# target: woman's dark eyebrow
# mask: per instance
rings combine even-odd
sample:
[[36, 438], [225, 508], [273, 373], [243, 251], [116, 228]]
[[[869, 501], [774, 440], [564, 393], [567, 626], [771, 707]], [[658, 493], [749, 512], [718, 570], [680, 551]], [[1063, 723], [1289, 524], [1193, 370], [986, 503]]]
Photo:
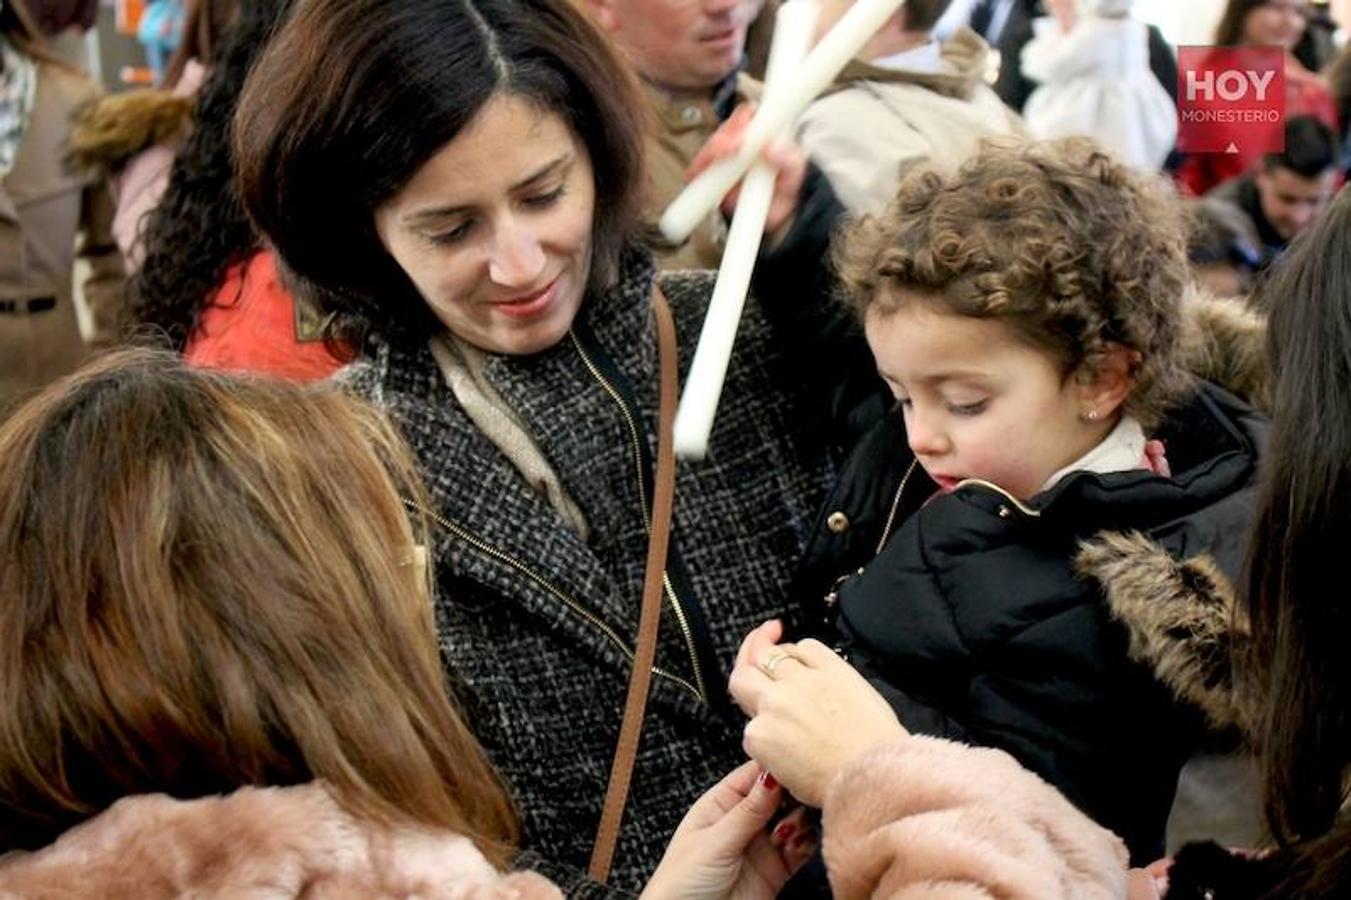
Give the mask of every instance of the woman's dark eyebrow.
[[[512, 186], [510, 190], [515, 192], [544, 180], [567, 169], [575, 161], [575, 153], [568, 151], [546, 164], [536, 171]], [[402, 217], [403, 224], [410, 227], [415, 227], [444, 219], [471, 210], [469, 206], [449, 206], [421, 209]]]

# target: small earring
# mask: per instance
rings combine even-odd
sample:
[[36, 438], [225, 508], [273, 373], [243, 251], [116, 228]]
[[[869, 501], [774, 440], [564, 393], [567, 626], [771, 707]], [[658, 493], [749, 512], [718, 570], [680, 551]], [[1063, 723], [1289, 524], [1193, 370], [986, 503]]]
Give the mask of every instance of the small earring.
[[1091, 410], [1083, 414], [1084, 419], [1089, 422], [1095, 422], [1099, 417], [1099, 412], [1096, 410]]

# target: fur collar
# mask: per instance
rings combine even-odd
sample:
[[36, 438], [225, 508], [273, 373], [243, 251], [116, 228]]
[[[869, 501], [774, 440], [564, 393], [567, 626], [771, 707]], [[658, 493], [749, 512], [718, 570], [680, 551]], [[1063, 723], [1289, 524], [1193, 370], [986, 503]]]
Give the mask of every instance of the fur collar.
[[409, 826], [385, 827], [356, 818], [340, 806], [322, 785], [316, 783], [288, 788], [243, 788], [230, 795], [183, 801], [161, 795], [126, 797], [95, 818], [67, 832], [55, 844], [34, 853], [13, 853], [0, 859], [0, 897], [54, 898], [88, 896], [93, 885], [105, 900], [150, 900], [186, 896], [281, 898], [392, 898], [414, 896], [435, 900], [467, 896], [552, 900], [561, 896], [557, 889], [535, 873], [499, 876], [467, 837]]
[[1183, 300], [1184, 327], [1183, 350], [1188, 369], [1198, 376], [1219, 385], [1259, 410], [1269, 414], [1271, 402], [1270, 374], [1266, 360], [1266, 318], [1239, 300], [1218, 298], [1192, 285]]

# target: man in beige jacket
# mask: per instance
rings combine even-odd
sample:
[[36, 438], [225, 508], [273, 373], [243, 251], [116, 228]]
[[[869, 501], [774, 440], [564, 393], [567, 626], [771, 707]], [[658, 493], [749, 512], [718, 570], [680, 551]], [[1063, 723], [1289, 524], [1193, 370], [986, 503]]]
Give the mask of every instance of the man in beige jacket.
[[[974, 32], [964, 27], [943, 45], [934, 40], [930, 32], [949, 4], [949, 0], [907, 0], [845, 69], [828, 92], [810, 105], [798, 122], [797, 138], [813, 161], [824, 170], [841, 201], [853, 213], [877, 211], [893, 198], [904, 170], [919, 162], [934, 160], [955, 166], [975, 152], [984, 137], [1027, 134], [1020, 118], [1006, 107], [985, 81], [992, 60], [989, 46]], [[853, 0], [823, 0], [818, 34], [824, 33], [852, 4]]]
[[111, 237], [112, 202], [102, 182], [73, 174], [63, 162], [72, 110], [98, 96], [97, 86], [66, 65], [35, 55], [33, 100], [12, 167], [0, 180], [0, 419], [18, 400], [78, 366], [88, 351], [77, 324], [73, 298], [74, 263], [77, 255], [89, 263], [83, 293], [94, 320], [94, 341], [112, 341], [122, 311], [125, 281], [117, 248]]
[[[647, 147], [650, 188], [648, 207], [654, 219], [685, 185], [684, 173], [691, 160], [735, 104], [738, 75], [745, 49], [747, 28], [759, 11], [763, 0], [585, 0], [597, 20], [639, 71], [653, 110], [653, 128]], [[658, 258], [661, 268], [718, 268], [726, 229], [720, 213], [715, 210], [683, 246]]]

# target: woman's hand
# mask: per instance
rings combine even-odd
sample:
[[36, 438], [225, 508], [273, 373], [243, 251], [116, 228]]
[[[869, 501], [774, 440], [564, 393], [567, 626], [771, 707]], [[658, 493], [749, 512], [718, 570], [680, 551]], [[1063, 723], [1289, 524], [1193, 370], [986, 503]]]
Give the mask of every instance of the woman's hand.
[[[777, 171], [774, 193], [765, 225], [765, 240], [772, 246], [788, 231], [796, 212], [807, 170], [807, 156], [791, 139], [783, 138], [769, 141], [762, 152], [762, 159]], [[715, 162], [738, 153], [754, 108], [748, 104], [742, 104], [711, 136], [692, 161], [686, 172], [686, 180], [691, 180]], [[722, 209], [728, 216], [734, 212], [740, 188], [740, 183], [723, 200]]]
[[747, 762], [710, 789], [693, 805], [674, 833], [663, 859], [642, 893], [642, 900], [771, 900], [816, 848], [815, 840], [784, 840], [784, 829], [778, 829], [773, 837], [764, 830], [783, 800], [783, 789], [753, 762]]
[[828, 783], [857, 757], [878, 744], [906, 737], [907, 733], [888, 704], [851, 666], [819, 641], [808, 640], [793, 644], [777, 644], [782, 634], [782, 623], [771, 621], [750, 632], [740, 648], [730, 683], [731, 696], [751, 718], [744, 731], [743, 749], [801, 801], [819, 808]]

